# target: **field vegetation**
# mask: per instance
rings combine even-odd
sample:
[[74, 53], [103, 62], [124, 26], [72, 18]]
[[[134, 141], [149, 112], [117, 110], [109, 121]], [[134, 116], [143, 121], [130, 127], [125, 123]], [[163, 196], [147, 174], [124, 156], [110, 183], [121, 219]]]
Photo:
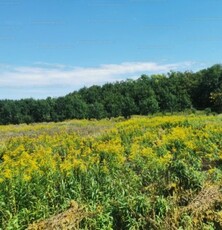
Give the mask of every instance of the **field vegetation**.
[[162, 116], [136, 116], [127, 120], [120, 118], [105, 120], [73, 120], [57, 123], [49, 123], [0, 126], [0, 229], [102, 229], [106, 230], [111, 229], [178, 229], [182, 230], [201, 229], [222, 229], [222, 195], [221, 191], [222, 173], [222, 116], [217, 116], [193, 115]]

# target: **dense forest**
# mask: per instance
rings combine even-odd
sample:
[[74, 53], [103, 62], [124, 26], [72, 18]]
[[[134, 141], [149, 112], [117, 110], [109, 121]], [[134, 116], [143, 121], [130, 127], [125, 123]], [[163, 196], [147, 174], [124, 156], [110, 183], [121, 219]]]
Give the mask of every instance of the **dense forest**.
[[102, 86], [94, 85], [88, 88], [86, 87], [80, 89], [63, 97], [42, 99], [34, 100], [36, 99], [4, 100], [0, 100], [0, 124], [12, 124], [57, 121], [76, 118], [81, 119], [85, 118], [90, 119], [94, 118], [97, 119], [123, 116], [127, 118], [134, 114], [143, 115], [152, 114], [158, 112], [175, 112], [187, 110], [187, 109], [192, 111], [205, 109], [219, 113], [222, 112], [222, 65], [217, 64], [209, 68], [196, 72], [176, 72], [172, 71], [167, 74], [143, 75], [136, 80], [128, 80], [112, 83], [107, 83]]

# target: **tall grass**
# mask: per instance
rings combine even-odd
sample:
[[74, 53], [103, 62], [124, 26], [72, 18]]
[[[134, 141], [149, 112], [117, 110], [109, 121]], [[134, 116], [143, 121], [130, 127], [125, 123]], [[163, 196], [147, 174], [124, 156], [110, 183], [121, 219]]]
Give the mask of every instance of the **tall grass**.
[[[94, 121], [72, 121], [56, 123], [14, 126], [1, 126], [0, 130], [3, 135], [0, 144], [0, 229], [25, 229], [34, 222], [43, 220], [69, 209], [70, 202], [74, 201], [83, 211], [79, 228], [84, 229], [222, 229], [222, 202], [220, 188], [222, 174], [221, 170], [222, 154], [222, 119], [218, 116], [188, 116], [181, 116], [135, 117], [125, 121], [112, 120]], [[202, 208], [194, 210], [196, 200]], [[210, 205], [206, 206], [202, 200], [210, 200]], [[78, 218], [73, 216], [67, 222], [67, 228], [74, 218]]]

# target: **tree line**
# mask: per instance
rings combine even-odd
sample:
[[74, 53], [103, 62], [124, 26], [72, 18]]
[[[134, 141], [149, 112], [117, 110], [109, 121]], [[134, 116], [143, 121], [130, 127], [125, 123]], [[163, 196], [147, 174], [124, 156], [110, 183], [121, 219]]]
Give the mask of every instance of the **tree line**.
[[222, 65], [218, 64], [206, 69], [204, 69], [194, 73], [189, 71], [181, 72], [172, 71], [167, 74], [143, 75], [136, 80], [130, 80], [120, 81], [113, 83], [107, 83], [102, 86], [94, 85], [90, 87], [84, 87], [65, 96], [56, 98], [37, 99], [4, 100], [0, 100], [0, 124], [13, 124], [58, 121], [62, 121], [68, 119], [98, 119], [122, 116], [128, 118], [134, 114], [143, 115], [152, 114], [158, 112], [179, 112], [188, 109], [196, 109], [201, 110], [208, 109], [219, 113], [222, 112]]

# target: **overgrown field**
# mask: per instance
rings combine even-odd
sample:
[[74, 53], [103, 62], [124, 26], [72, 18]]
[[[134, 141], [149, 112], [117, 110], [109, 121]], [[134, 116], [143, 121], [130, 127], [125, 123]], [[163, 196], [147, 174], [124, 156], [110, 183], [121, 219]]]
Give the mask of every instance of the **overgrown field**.
[[222, 128], [222, 116], [196, 116], [185, 116], [135, 117], [129, 120], [71, 121], [56, 123], [12, 126], [0, 126], [0, 229], [33, 229], [40, 229], [40, 227], [48, 229], [69, 229], [121, 229], [158, 229], [162, 230], [175, 229], [222, 229]]

